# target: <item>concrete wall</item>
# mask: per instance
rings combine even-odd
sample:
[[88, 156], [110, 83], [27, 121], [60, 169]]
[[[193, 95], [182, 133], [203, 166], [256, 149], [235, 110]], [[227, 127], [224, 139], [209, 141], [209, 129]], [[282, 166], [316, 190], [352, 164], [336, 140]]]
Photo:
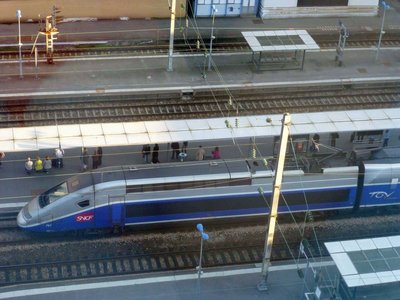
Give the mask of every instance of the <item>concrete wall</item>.
[[[167, 0], [115, 0], [111, 1], [107, 0], [53, 0], [55, 1], [39, 0], [30, 1], [24, 0], [0, 0], [0, 22], [5, 23], [12, 22], [16, 22], [16, 10], [19, 9], [22, 11], [22, 20], [23, 22], [29, 19], [37, 20], [39, 14], [43, 17], [51, 14], [51, 10], [53, 5], [61, 8], [62, 12], [60, 13], [63, 17], [72, 19], [79, 18], [118, 19], [121, 17], [136, 18], [169, 18], [170, 14]], [[186, 11], [181, 8], [181, 4], [187, 5], [185, 0], [177, 0], [177, 17], [185, 15]]]

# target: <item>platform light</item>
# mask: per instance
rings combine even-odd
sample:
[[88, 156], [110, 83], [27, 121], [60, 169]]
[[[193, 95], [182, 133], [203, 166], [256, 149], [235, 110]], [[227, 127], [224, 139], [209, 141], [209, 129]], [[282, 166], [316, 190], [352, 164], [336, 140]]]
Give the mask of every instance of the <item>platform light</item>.
[[202, 271], [202, 262], [203, 248], [203, 244], [204, 240], [208, 240], [209, 239], [209, 235], [208, 234], [204, 232], [204, 228], [202, 224], [200, 223], [196, 225], [196, 229], [200, 232], [201, 240], [200, 249], [199, 264], [197, 270], [198, 268], [197, 287], [197, 295], [199, 296], [201, 288], [200, 284], [200, 280]]
[[18, 9], [16, 12], [16, 14], [18, 21], [18, 37], [19, 55], [19, 76], [21, 80], [23, 77], [22, 59], [22, 50], [21, 33], [21, 27], [20, 22], [22, 15], [21, 10]]
[[381, 43], [383, 35], [384, 33], [385, 35], [384, 26], [385, 20], [386, 10], [392, 8], [384, 1], [381, 2], [383, 9], [383, 14], [381, 26], [379, 38], [378, 42], [376, 55], [375, 59], [377, 60], [379, 56], [380, 46], [381, 48]]
[[215, 39], [214, 32], [215, 15], [218, 11], [215, 6], [216, 5], [212, 5], [212, 25], [211, 29], [210, 44], [209, 54], [208, 61], [208, 71], [212, 70], [211, 69], [212, 51], [213, 40]]

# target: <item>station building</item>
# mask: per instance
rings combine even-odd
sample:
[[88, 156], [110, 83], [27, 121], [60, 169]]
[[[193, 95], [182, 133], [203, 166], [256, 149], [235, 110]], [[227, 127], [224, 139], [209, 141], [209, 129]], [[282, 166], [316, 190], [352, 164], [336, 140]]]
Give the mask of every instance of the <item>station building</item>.
[[221, 16], [231, 17], [238, 16], [249, 16], [254, 15], [263, 19], [267, 19], [299, 17], [341, 16], [372, 16], [377, 15], [379, 6], [379, 0], [188, 0], [188, 7], [193, 7], [194, 10], [193, 14], [197, 17], [210, 17], [213, 13], [213, 5], [216, 9], [215, 16]]

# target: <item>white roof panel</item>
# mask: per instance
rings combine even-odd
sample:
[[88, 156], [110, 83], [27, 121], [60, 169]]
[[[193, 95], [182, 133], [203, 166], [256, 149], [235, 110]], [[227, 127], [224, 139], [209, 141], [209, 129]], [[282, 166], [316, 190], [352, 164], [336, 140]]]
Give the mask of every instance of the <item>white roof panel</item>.
[[102, 124], [81, 124], [80, 126], [82, 135], [84, 136], [88, 136], [101, 135], [103, 134]]
[[359, 239], [361, 240], [357, 240], [357, 242], [361, 250], [369, 250], [376, 249], [376, 247], [372, 240], [370, 239]]
[[368, 273], [364, 274], [360, 274], [360, 277], [364, 283], [364, 285], [371, 285], [380, 284], [381, 282], [379, 278], [376, 273]]
[[341, 243], [343, 247], [344, 251], [344, 252], [355, 251], [359, 251], [360, 249], [356, 241], [355, 240], [351, 240], [349, 241], [342, 241]]
[[83, 143], [81, 135], [76, 137], [64, 137], [60, 138], [60, 144], [61, 144], [63, 148], [70, 148], [77, 147], [78, 145], [82, 145], [79, 147], [82, 147]]
[[100, 135], [98, 136], [83, 136], [82, 138], [83, 146], [86, 147], [107, 146], [106, 145], [106, 144], [104, 136]]
[[16, 151], [14, 147], [15, 147], [14, 142], [13, 140], [3, 141], [0, 140], [0, 149], [3, 151], [7, 152], [11, 152]]
[[57, 126], [42, 126], [40, 127], [36, 127], [35, 129], [36, 133], [36, 137], [39, 139], [50, 138], [58, 138], [59, 134], [58, 133]]
[[148, 134], [143, 133], [139, 133], [137, 134], [127, 134], [128, 143], [132, 145], [139, 145], [150, 144], [151, 142]]
[[358, 275], [347, 275], [343, 276], [343, 278], [345, 281], [348, 287], [353, 287], [362, 286], [364, 285], [364, 281], [361, 279], [360, 275], [356, 274]]
[[110, 146], [114, 145], [115, 146], [122, 145], [126, 145], [128, 144], [128, 140], [126, 135], [124, 134], [113, 134], [111, 135], [106, 135], [105, 138], [105, 145]]
[[128, 134], [132, 133], [133, 134], [143, 133], [147, 132], [147, 130], [144, 122], [124, 122], [123, 125], [126, 133]]
[[342, 275], [354, 275], [358, 273], [352, 262], [349, 257], [346, 253], [331, 253], [331, 256], [339, 270]]
[[388, 238], [389, 242], [391, 243], [392, 247], [400, 247], [400, 236], [391, 236], [389, 237]]
[[123, 125], [123, 123], [103, 123], [102, 126], [103, 132], [105, 135], [110, 134], [123, 134], [125, 133], [125, 129]]
[[177, 132], [170, 132], [171, 140], [172, 141], [178, 141], [180, 142], [185, 141], [189, 141], [193, 140], [192, 132], [188, 131], [179, 131]]
[[59, 144], [59, 138], [47, 138], [45, 139], [41, 139], [37, 141], [38, 150], [39, 149], [53, 149], [58, 148]]
[[81, 134], [81, 129], [79, 125], [61, 125], [63, 126], [58, 126], [58, 130], [60, 137], [69, 137], [80, 136]]
[[378, 249], [388, 248], [392, 248], [392, 246], [388, 238], [386, 237], [381, 237], [377, 238], [373, 238], [372, 240], [375, 245]]
[[345, 252], [343, 247], [341, 243], [342, 242], [326, 242], [325, 245], [329, 253]]
[[146, 121], [145, 124], [145, 126], [148, 132], [151, 133], [167, 132], [168, 130], [167, 125], [166, 127], [165, 121]]
[[22, 128], [13, 128], [13, 131], [14, 139], [18, 140], [27, 139], [35, 139], [36, 137], [36, 132], [35, 127], [26, 127]]
[[168, 143], [172, 142], [172, 139], [170, 134], [168, 133], [170, 132], [154, 132], [149, 134], [150, 143], [154, 144], [157, 143]]
[[5, 141], [14, 139], [13, 138], [13, 129], [11, 128], [4, 128], [0, 129], [0, 141]]
[[396, 277], [393, 272], [389, 271], [385, 271], [387, 272], [380, 272], [376, 273], [381, 282], [381, 283], [385, 283], [394, 282], [398, 281]]
[[330, 120], [334, 122], [342, 122], [349, 121], [351, 120], [349, 116], [346, 111], [334, 111], [328, 114]]
[[166, 125], [169, 131], [186, 131], [188, 127], [186, 121], [184, 120], [174, 120], [167, 122]]

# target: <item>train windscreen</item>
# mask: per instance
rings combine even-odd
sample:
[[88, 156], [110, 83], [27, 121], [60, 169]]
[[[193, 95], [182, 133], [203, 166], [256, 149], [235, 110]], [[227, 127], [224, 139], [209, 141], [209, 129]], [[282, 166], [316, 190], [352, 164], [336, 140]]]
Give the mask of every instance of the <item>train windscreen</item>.
[[50, 189], [43, 193], [39, 196], [39, 202], [40, 208], [42, 208], [54, 202], [60, 198], [68, 194], [68, 191], [67, 182], [64, 182]]

